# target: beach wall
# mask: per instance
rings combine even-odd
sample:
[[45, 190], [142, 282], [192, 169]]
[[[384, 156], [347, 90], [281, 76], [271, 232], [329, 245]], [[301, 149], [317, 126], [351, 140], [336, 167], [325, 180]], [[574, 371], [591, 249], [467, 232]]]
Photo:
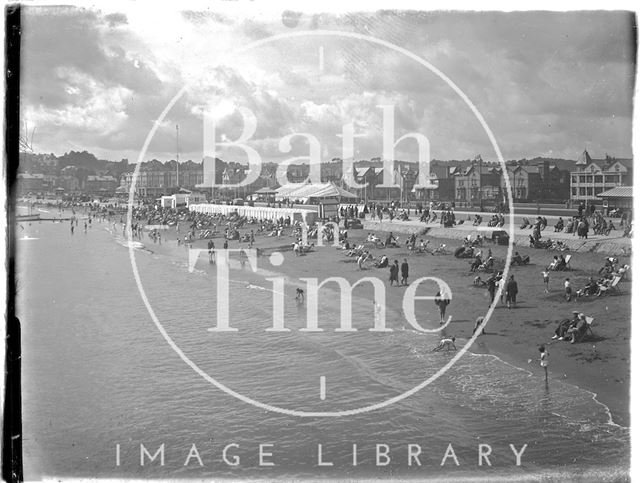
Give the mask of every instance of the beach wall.
[[204, 203], [202, 204], [193, 204], [189, 206], [189, 210], [199, 213], [210, 214], [218, 214], [229, 215], [236, 212], [239, 216], [253, 217], [264, 220], [276, 220], [282, 218], [290, 217], [294, 221], [304, 221], [309, 225], [315, 223], [317, 216], [317, 208], [301, 208], [297, 207], [291, 208], [286, 208], [247, 206], [225, 205]]
[[[480, 232], [470, 224], [466, 225], [460, 225], [450, 228], [445, 228], [441, 225], [429, 225], [417, 222], [386, 221], [380, 222], [367, 220], [362, 223], [365, 230], [391, 232], [395, 234], [406, 234], [427, 235], [432, 237], [456, 240], [462, 240], [469, 235], [475, 236]], [[594, 252], [615, 255], [631, 249], [632, 239], [615, 235], [609, 236], [591, 236], [586, 240], [580, 239], [575, 235], [567, 233], [555, 233], [552, 227], [548, 227], [542, 234], [542, 239], [562, 240], [573, 252]], [[529, 235], [533, 233], [531, 229], [522, 229], [516, 226], [514, 244], [521, 247], [529, 247]], [[504, 227], [508, 234], [508, 225]]]

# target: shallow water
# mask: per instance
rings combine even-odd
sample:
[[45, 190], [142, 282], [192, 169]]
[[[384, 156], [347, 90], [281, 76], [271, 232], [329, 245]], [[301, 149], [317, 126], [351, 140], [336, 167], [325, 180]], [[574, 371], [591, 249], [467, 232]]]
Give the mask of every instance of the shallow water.
[[[223, 392], [195, 372], [172, 349], [149, 316], [137, 288], [122, 234], [110, 232], [108, 224], [95, 222], [86, 234], [78, 229], [72, 237], [67, 223], [39, 223], [26, 226], [18, 241], [18, 298], [23, 340], [25, 474], [28, 480], [42, 475], [122, 477], [302, 477], [325, 476], [358, 477], [439, 477], [469, 474], [493, 475], [601, 469], [605, 466], [624, 471], [628, 464], [629, 430], [612, 424], [607, 408], [594, 399], [592, 393], [560, 381], [550, 381], [547, 388], [539, 377], [491, 356], [466, 354], [444, 375], [418, 393], [388, 407], [371, 412], [338, 418], [289, 416], [254, 407]], [[216, 323], [216, 268], [203, 256], [190, 274], [186, 254], [142, 240], [149, 250], [136, 250], [136, 262], [148, 299], [167, 335], [192, 363], [219, 383], [262, 403], [298, 411], [342, 411], [375, 404], [405, 392], [426, 379], [446, 363], [452, 354], [431, 352], [437, 336], [397, 329], [390, 333], [370, 333], [373, 311], [370, 300], [354, 296], [354, 333], [335, 333], [340, 314], [335, 292], [322, 288], [320, 324], [326, 332], [304, 334], [305, 308], [286, 296], [283, 317], [290, 332], [270, 333], [273, 290], [265, 277], [278, 274], [262, 256], [258, 263], [265, 272], [254, 273], [231, 261], [231, 326], [239, 328], [237, 333], [214, 333], [207, 330]], [[165, 465], [156, 460], [140, 466], [140, 443], [152, 454], [164, 443]], [[491, 466], [478, 467], [478, 444], [492, 445]], [[259, 465], [259, 444], [274, 444], [270, 451], [274, 467]], [[376, 466], [376, 443], [389, 445], [389, 465]], [[420, 444], [422, 466], [408, 465], [407, 446]], [[231, 443], [239, 445], [228, 450], [240, 457], [238, 466], [226, 465], [222, 458], [223, 447]], [[519, 468], [509, 444], [519, 449], [527, 443]], [[318, 466], [318, 444], [323, 447], [323, 458], [334, 466]], [[184, 465], [194, 443], [204, 466], [193, 457]], [[440, 466], [450, 443], [460, 466], [450, 457]], [[320, 376], [326, 379], [326, 400], [320, 397]], [[356, 462], [353, 466], [353, 444], [357, 444]], [[401, 316], [389, 310], [388, 320]], [[115, 455], [119, 443], [120, 465]]]

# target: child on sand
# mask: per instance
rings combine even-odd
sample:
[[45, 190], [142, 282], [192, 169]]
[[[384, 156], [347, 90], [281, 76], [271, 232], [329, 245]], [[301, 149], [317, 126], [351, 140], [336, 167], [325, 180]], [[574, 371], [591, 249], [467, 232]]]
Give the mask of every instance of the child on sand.
[[565, 291], [565, 297], [568, 303], [569, 301], [570, 303], [572, 296], [572, 290], [570, 280], [569, 278], [566, 278], [564, 283]]
[[539, 348], [540, 356], [540, 364], [542, 368], [543, 366], [545, 373], [545, 382], [549, 381], [548, 380], [548, 364], [549, 354], [545, 346], [542, 344]]
[[549, 293], [549, 271], [550, 270], [546, 269], [542, 272], [544, 287], [544, 293]]

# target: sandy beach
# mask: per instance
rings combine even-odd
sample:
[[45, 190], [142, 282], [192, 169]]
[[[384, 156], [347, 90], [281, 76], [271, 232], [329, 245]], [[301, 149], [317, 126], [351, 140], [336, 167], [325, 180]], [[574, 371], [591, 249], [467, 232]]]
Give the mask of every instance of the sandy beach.
[[[544, 386], [544, 375], [539, 363], [538, 345], [545, 343], [550, 354], [549, 377], [565, 381], [594, 393], [597, 400], [610, 408], [613, 423], [629, 426], [631, 280], [621, 281], [620, 294], [583, 298], [568, 303], [564, 298], [564, 279], [569, 277], [574, 290], [582, 287], [590, 275], [595, 277], [606, 256], [601, 253], [572, 253], [571, 270], [566, 272], [551, 272], [550, 293], [545, 295], [541, 272], [557, 252], [517, 247], [520, 254], [531, 256], [531, 264], [520, 267], [512, 267], [509, 273], [514, 275], [519, 287], [517, 307], [509, 309], [499, 302], [486, 327], [486, 334], [479, 336], [471, 348], [472, 352], [491, 354], [540, 378], [541, 390]], [[476, 317], [486, 314], [489, 296], [486, 288], [474, 287], [473, 280], [477, 274], [469, 272], [470, 260], [455, 258], [452, 253], [461, 244], [459, 240], [430, 238], [432, 247], [440, 243], [447, 243], [448, 255], [413, 254], [404, 248], [376, 248], [365, 242], [369, 230], [349, 230], [349, 240], [356, 244], [364, 243], [376, 258], [385, 253], [391, 261], [407, 259], [410, 266], [409, 282], [419, 277], [436, 276], [446, 281], [452, 289], [453, 299], [447, 314], [453, 318], [443, 333], [465, 342], [471, 337]], [[369, 268], [359, 271], [355, 259], [331, 246], [317, 247], [304, 256], [295, 256], [289, 246], [294, 241], [288, 228], [284, 236], [277, 238], [259, 234], [254, 245], [264, 257], [275, 250], [284, 252], [285, 262], [278, 270], [294, 281], [299, 278], [313, 276], [323, 279], [339, 275], [353, 283], [364, 276], [378, 276], [387, 284], [387, 308], [401, 311], [405, 287], [388, 287], [388, 269]], [[562, 319], [571, 318], [573, 309], [594, 318], [593, 336], [575, 344], [551, 339], [557, 324]], [[186, 257], [185, 247], [176, 245], [177, 234], [173, 227], [164, 232], [163, 245], [155, 243], [145, 235], [142, 240], [149, 249]], [[489, 247], [498, 260], [506, 258], [507, 248], [487, 242], [483, 248], [485, 252]], [[357, 288], [359, 295], [373, 298], [373, 291], [368, 283]], [[229, 241], [229, 248], [248, 247], [247, 243]], [[434, 309], [427, 306], [428, 320], [437, 320]], [[192, 247], [206, 248], [207, 240], [197, 240]], [[217, 248], [222, 248], [223, 238], [219, 235], [214, 240]], [[398, 324], [409, 327], [405, 320], [389, 321], [389, 325]], [[243, 234], [256, 227], [248, 224], [239, 231]], [[619, 256], [620, 264], [630, 263], [630, 257]], [[387, 232], [376, 232], [383, 240]], [[402, 246], [407, 238], [404, 234], [400, 239]], [[421, 313], [416, 305], [418, 321]], [[484, 280], [489, 275], [480, 273]]]

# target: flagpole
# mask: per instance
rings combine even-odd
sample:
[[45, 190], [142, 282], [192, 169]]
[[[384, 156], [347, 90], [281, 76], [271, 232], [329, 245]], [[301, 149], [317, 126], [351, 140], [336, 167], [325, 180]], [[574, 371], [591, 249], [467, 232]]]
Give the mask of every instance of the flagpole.
[[176, 124], [176, 182], [177, 192], [179, 192], [179, 139], [179, 126], [180, 125]]

